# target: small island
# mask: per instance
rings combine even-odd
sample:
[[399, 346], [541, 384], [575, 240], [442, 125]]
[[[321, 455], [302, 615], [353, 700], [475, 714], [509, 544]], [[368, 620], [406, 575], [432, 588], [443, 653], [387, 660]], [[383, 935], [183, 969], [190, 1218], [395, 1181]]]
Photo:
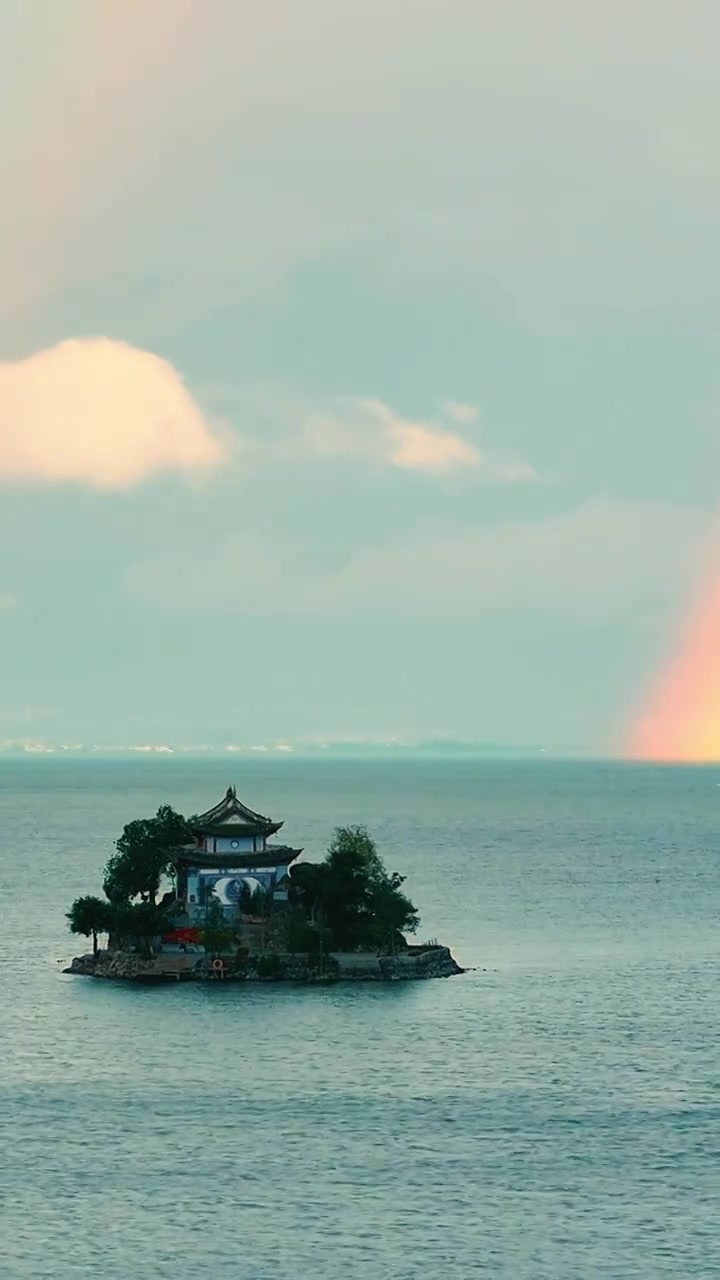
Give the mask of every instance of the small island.
[[388, 981], [445, 977], [463, 972], [448, 948], [433, 942], [412, 946], [404, 935], [417, 932], [419, 913], [402, 889], [404, 876], [388, 872], [365, 826], [337, 827], [323, 862], [300, 861], [302, 850], [271, 840], [284, 825], [246, 807], [231, 786], [221, 801], [205, 813], [188, 819], [164, 805], [154, 817], [127, 823], [103, 872], [104, 897], [78, 897], [67, 913], [70, 931], [93, 939], [93, 952], [75, 958], [65, 973], [140, 982], [195, 981], [276, 981], [331, 982], [341, 980]]

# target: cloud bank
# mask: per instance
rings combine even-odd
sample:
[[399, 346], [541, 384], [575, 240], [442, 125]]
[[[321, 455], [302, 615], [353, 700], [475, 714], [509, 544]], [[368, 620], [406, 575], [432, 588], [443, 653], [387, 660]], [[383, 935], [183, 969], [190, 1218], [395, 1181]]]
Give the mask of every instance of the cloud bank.
[[129, 488], [163, 471], [195, 472], [214, 466], [222, 457], [222, 447], [173, 366], [156, 355], [107, 338], [69, 340], [19, 361], [0, 364], [0, 482], [75, 483], [108, 490]]
[[688, 568], [706, 536], [706, 515], [692, 508], [597, 497], [574, 509], [533, 520], [506, 520], [474, 527], [435, 522], [384, 541], [353, 548], [339, 568], [319, 569], [309, 547], [261, 533], [233, 536], [202, 556], [158, 558], [133, 565], [124, 581], [125, 590], [154, 606], [181, 609], [222, 608], [256, 616], [387, 616], [473, 618], [490, 612], [527, 611], [595, 622], [629, 617], [635, 626], [645, 627], [672, 607], [677, 591], [685, 588]]

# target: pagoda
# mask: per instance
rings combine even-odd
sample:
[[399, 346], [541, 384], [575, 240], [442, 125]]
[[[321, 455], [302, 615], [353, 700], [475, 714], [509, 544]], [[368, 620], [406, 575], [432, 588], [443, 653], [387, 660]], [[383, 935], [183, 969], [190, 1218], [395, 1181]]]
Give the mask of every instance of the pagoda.
[[184, 900], [189, 917], [203, 916], [211, 902], [229, 911], [236, 908], [245, 889], [271, 891], [274, 901], [286, 901], [288, 896], [288, 867], [303, 851], [286, 845], [269, 843], [269, 838], [277, 833], [283, 825], [248, 808], [238, 799], [235, 787], [230, 787], [221, 801], [208, 811], [189, 820], [194, 843], [183, 848], [175, 859], [178, 897]]

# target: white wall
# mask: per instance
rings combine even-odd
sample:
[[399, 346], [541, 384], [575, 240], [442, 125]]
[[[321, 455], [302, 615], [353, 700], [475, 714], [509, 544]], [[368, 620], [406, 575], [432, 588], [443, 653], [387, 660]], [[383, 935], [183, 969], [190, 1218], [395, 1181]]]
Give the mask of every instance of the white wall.
[[205, 851], [226, 854], [237, 852], [264, 851], [266, 844], [265, 837], [260, 835], [253, 837], [244, 836], [216, 837], [205, 837]]

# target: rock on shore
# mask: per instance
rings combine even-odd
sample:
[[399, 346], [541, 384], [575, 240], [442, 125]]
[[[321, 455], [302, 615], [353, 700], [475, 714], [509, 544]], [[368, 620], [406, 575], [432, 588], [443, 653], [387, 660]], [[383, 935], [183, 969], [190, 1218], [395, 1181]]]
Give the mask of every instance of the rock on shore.
[[411, 947], [395, 956], [379, 956], [369, 953], [331, 953], [319, 964], [317, 959], [306, 955], [277, 953], [245, 957], [239, 960], [229, 956], [215, 962], [205, 955], [160, 953], [150, 959], [134, 953], [100, 951], [97, 955], [89, 954], [74, 958], [65, 973], [89, 977], [143, 982], [184, 981], [294, 981], [298, 982], [423, 980], [453, 976], [464, 972], [446, 946]]

